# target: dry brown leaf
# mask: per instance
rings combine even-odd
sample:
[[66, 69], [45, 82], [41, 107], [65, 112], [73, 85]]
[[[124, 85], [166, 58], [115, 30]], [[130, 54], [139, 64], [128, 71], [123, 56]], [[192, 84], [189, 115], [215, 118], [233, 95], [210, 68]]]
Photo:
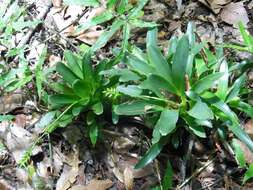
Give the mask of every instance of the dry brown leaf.
[[22, 94], [18, 93], [11, 93], [13, 94], [8, 94], [1, 97], [0, 98], [0, 112], [1, 114], [5, 114], [17, 108], [22, 106], [23, 98]]
[[61, 174], [61, 175], [56, 184], [56, 190], [66, 190], [70, 188], [76, 180], [76, 178], [78, 174], [79, 169], [78, 166], [80, 162], [79, 159], [79, 154], [77, 150], [75, 150], [75, 153], [70, 154], [70, 155], [67, 159], [67, 161], [68, 165], [65, 165]]
[[130, 167], [126, 167], [123, 174], [124, 176], [124, 183], [126, 190], [132, 190], [133, 188], [134, 180], [133, 171]]
[[52, 0], [52, 3], [54, 7], [58, 8], [62, 6], [63, 0]]
[[230, 0], [197, 0], [200, 2], [211, 9], [215, 14], [218, 14], [223, 7], [230, 2], [232, 1]]
[[227, 23], [232, 25], [237, 28], [240, 21], [246, 26], [249, 21], [248, 15], [246, 10], [243, 4], [243, 2], [234, 3], [232, 2], [224, 7], [221, 13], [221, 17], [222, 21], [226, 22]]
[[[15, 125], [11, 127], [7, 130], [6, 141], [6, 143], [5, 143], [8, 149], [13, 155], [14, 158], [16, 162], [18, 162], [22, 159], [23, 155], [25, 152], [31, 145], [36, 137], [37, 136], [33, 135], [28, 131], [21, 127], [15, 126]], [[37, 153], [43, 151], [37, 145], [33, 150], [33, 155]]]
[[246, 123], [244, 127], [247, 134], [253, 139], [253, 119], [250, 120]]
[[73, 187], [69, 189], [72, 190], [106, 190], [112, 186], [113, 184], [114, 183], [110, 180], [108, 179], [106, 180], [91, 180], [91, 182], [87, 185], [86, 186], [80, 185], [73, 186]]

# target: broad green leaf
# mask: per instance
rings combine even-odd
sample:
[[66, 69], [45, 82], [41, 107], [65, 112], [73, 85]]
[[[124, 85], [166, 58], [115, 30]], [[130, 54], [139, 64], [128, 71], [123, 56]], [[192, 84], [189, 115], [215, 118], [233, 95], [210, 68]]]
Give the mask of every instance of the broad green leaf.
[[99, 127], [97, 123], [96, 122], [92, 123], [89, 127], [89, 135], [93, 146], [95, 146], [97, 141], [98, 135], [98, 131]]
[[128, 47], [128, 41], [130, 37], [130, 33], [131, 27], [127, 22], [123, 27], [123, 36], [122, 51], [125, 52], [126, 52]]
[[[176, 124], [178, 119], [178, 110], [171, 110], [165, 109], [165, 110], [161, 112], [160, 117], [155, 126], [154, 131], [160, 131], [158, 132], [162, 135], [160, 136], [165, 136], [169, 134], [176, 128]], [[152, 143], [157, 143], [157, 138], [156, 140], [152, 140]], [[159, 142], [159, 139], [158, 140]]]
[[137, 6], [130, 11], [129, 14], [128, 18], [131, 19], [133, 19], [139, 16], [141, 11], [147, 3], [149, 0], [142, 0], [138, 1], [138, 2]]
[[205, 62], [202, 58], [203, 57], [195, 57], [194, 62], [195, 60], [195, 66], [197, 77], [199, 77], [205, 72], [209, 69], [208, 68]]
[[48, 48], [44, 47], [37, 63], [35, 67], [35, 73], [36, 85], [37, 91], [39, 98], [40, 99], [41, 99], [42, 89], [42, 83], [44, 79], [43, 73], [42, 66], [43, 65], [46, 58], [47, 50], [47, 49]]
[[140, 101], [135, 101], [127, 103], [122, 104], [115, 106], [115, 108], [114, 110], [116, 114], [121, 115], [139, 115], [153, 112], [155, 111], [154, 109], [158, 106], [150, 104], [148, 101], [138, 100]]
[[129, 21], [132, 26], [135, 27], [146, 28], [150, 28], [157, 27], [158, 25], [157, 23], [153, 22], [149, 22], [138, 19], [134, 19]]
[[193, 106], [191, 110], [188, 111], [188, 114], [193, 117], [200, 120], [205, 120], [214, 119], [214, 116], [212, 111], [207, 104], [201, 101], [197, 101], [195, 105]]
[[249, 167], [246, 172], [244, 176], [243, 183], [244, 184], [246, 184], [244, 183], [253, 177], [253, 163], [249, 165]]
[[137, 71], [139, 73], [147, 76], [148, 75], [154, 71], [154, 68], [149, 63], [145, 62], [142, 60], [131, 54], [132, 55], [127, 56], [127, 60], [126, 64], [133, 68], [133, 70]]
[[67, 66], [60, 62], [59, 62], [56, 67], [56, 71], [62, 76], [63, 80], [67, 82], [71, 87], [72, 85], [78, 78]]
[[84, 31], [88, 29], [93, 26], [95, 26], [99, 24], [101, 24], [110, 20], [114, 17], [112, 11], [106, 11], [102, 13], [94, 17], [93, 17], [87, 21], [79, 25], [76, 32], [79, 32]]
[[67, 5], [72, 5], [87, 6], [97, 6], [99, 5], [99, 1], [97, 0], [64, 0], [64, 3]]
[[234, 100], [236, 101], [231, 101], [229, 104], [230, 106], [239, 110], [245, 113], [250, 117], [253, 118], [253, 107], [249, 104], [239, 100]]
[[15, 80], [14, 83], [8, 85], [5, 90], [7, 91], [5, 92], [10, 92], [22, 87], [23, 86], [32, 80], [33, 76], [31, 75], [27, 76], [23, 77], [25, 78]]
[[204, 128], [202, 126], [198, 125], [198, 124], [195, 120], [195, 119], [187, 115], [183, 115], [183, 118], [188, 125], [189, 129], [196, 135], [202, 138], [206, 138], [206, 134]]
[[238, 96], [240, 90], [243, 86], [247, 78], [246, 74], [244, 74], [238, 78], [234, 83], [229, 92], [227, 96], [226, 101], [227, 102], [231, 101], [233, 99]]
[[205, 100], [209, 102], [209, 104], [215, 107], [219, 110], [224, 113], [225, 117], [229, 120], [230, 120], [231, 124], [228, 124], [229, 129], [244, 143], [248, 146], [251, 151], [253, 151], [253, 143], [249, 136], [248, 135], [241, 127], [239, 123], [239, 121], [235, 113], [230, 109], [228, 105], [221, 100], [216, 96], [211, 97], [213, 98], [209, 98]]
[[148, 57], [150, 62], [156, 70], [155, 73], [156, 74], [162, 77], [172, 84], [173, 84], [172, 81], [171, 77], [172, 77], [171, 73], [171, 69], [169, 65], [164, 57], [161, 52], [157, 45], [157, 29], [155, 28], [153, 29], [148, 31], [147, 36], [147, 49]]
[[53, 120], [55, 118], [56, 112], [57, 111], [53, 111], [49, 112], [42, 116], [40, 120], [35, 125], [35, 127], [43, 128], [50, 124]]
[[58, 95], [53, 95], [49, 96], [49, 103], [53, 105], [62, 105], [71, 104], [78, 101], [80, 98], [77, 96], [61, 94], [56, 94]]
[[119, 0], [119, 2], [117, 6], [117, 11], [119, 14], [123, 14], [127, 11], [128, 1], [129, 0]]
[[245, 167], [246, 165], [246, 163], [243, 150], [242, 149], [242, 148], [238, 142], [238, 140], [234, 139], [232, 141], [232, 145], [234, 149], [235, 153], [235, 156], [238, 162], [240, 167]]
[[75, 55], [70, 51], [69, 50], [65, 50], [64, 55], [65, 60], [66, 58], [67, 65], [72, 72], [81, 79], [83, 79], [83, 74], [81, 68], [81, 66], [79, 64], [80, 58]]
[[89, 82], [88, 82], [81, 80], [76, 80], [73, 84], [73, 89], [76, 95], [80, 97], [81, 98], [87, 99], [91, 97], [93, 94], [92, 95], [92, 90]]
[[116, 5], [118, 0], [107, 0], [106, 4], [107, 2], [106, 6], [107, 5], [108, 10], [109, 9], [113, 9], [115, 5]]
[[177, 46], [178, 40], [176, 36], [172, 36], [172, 37], [169, 42], [168, 53], [167, 57], [170, 58], [175, 54]]
[[216, 95], [223, 101], [225, 101], [228, 90], [229, 75], [228, 70], [228, 65], [226, 61], [227, 60], [223, 60], [220, 66], [220, 73], [223, 73], [223, 75], [218, 81], [217, 80], [218, 84]]
[[131, 85], [125, 86], [121, 85], [117, 87], [117, 90], [122, 93], [129, 96], [133, 97], [137, 97], [141, 95], [142, 91], [143, 90], [139, 88], [139, 87], [135, 85]]
[[185, 89], [185, 76], [187, 64], [189, 53], [189, 41], [187, 36], [185, 34], [178, 42], [175, 54], [174, 54], [172, 66], [172, 71], [173, 81], [175, 85], [179, 91], [181, 95], [184, 93]]
[[223, 76], [223, 73], [212, 73], [214, 74], [210, 74], [207, 76], [202, 78], [196, 82], [194, 84], [192, 87], [192, 91], [194, 91], [196, 93], [200, 94], [204, 91], [214, 86], [217, 80]]
[[73, 116], [78, 116], [83, 109], [85, 107], [78, 105], [76, 107], [75, 105], [72, 109], [72, 112]]
[[5, 121], [9, 121], [15, 118], [13, 115], [0, 115], [0, 122]]
[[206, 138], [206, 134], [204, 128], [202, 126], [198, 125], [191, 125], [193, 126], [189, 126], [189, 128], [193, 133], [199, 137], [204, 138]]
[[94, 52], [103, 47], [111, 38], [125, 23], [123, 20], [117, 19], [119, 20], [115, 20], [112, 24], [109, 30], [104, 32], [98, 39], [92, 47], [91, 46], [91, 51]]
[[111, 69], [109, 70], [101, 71], [100, 74], [103, 75], [109, 75], [111, 77], [116, 76], [120, 76], [119, 81], [120, 82], [136, 81], [140, 79], [140, 77], [135, 73], [128, 69]]
[[145, 155], [142, 157], [140, 161], [136, 164], [135, 169], [139, 169], [144, 167], [150, 163], [158, 156], [161, 151], [163, 147], [166, 143], [166, 139], [165, 137], [163, 138], [157, 143], [152, 145]]
[[100, 102], [97, 103], [92, 106], [92, 109], [96, 115], [101, 115], [103, 112], [103, 104]]
[[163, 178], [162, 183], [163, 190], [170, 190], [172, 189], [173, 177], [173, 171], [172, 167], [170, 163], [170, 161], [168, 161], [167, 164], [166, 171], [165, 169], [165, 174]]
[[243, 25], [243, 24], [241, 21], [239, 24], [239, 29], [244, 41], [244, 43], [250, 52], [253, 53], [253, 37], [250, 36], [248, 31], [247, 31]]
[[156, 95], [160, 97], [164, 97], [164, 94], [161, 93], [170, 92], [176, 94], [176, 90], [174, 86], [173, 86], [167, 81], [163, 78], [159, 76], [151, 74], [151, 75], [148, 76], [147, 79], [142, 82], [139, 86], [143, 89], [147, 89], [153, 91]]

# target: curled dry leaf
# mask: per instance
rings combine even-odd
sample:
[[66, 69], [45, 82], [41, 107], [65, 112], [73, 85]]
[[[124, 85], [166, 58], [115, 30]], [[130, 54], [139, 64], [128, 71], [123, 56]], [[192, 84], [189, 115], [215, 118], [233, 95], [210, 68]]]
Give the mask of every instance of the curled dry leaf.
[[73, 186], [73, 187], [69, 189], [72, 190], [106, 190], [110, 188], [113, 184], [114, 183], [110, 180], [108, 179], [106, 180], [91, 180], [91, 182], [87, 185], [86, 186], [80, 185]]
[[230, 4], [226, 5], [223, 9], [221, 13], [221, 17], [222, 21], [226, 22], [227, 23], [232, 25], [237, 28], [240, 21], [246, 26], [249, 21], [248, 15], [246, 10], [242, 2], [235, 3], [231, 2]]
[[230, 0], [197, 0], [209, 8], [216, 14], [218, 14], [223, 7], [230, 2], [232, 1]]
[[70, 155], [66, 161], [67, 161], [68, 165], [64, 165], [63, 171], [61, 174], [61, 175], [56, 184], [56, 190], [66, 190], [70, 188], [74, 183], [78, 174], [79, 169], [78, 166], [80, 162], [79, 159], [79, 154], [77, 150], [75, 150], [75, 153], [70, 154]]
[[[21, 127], [20, 127], [14, 125], [7, 130], [6, 141], [6, 145], [8, 149], [13, 155], [14, 158], [17, 163], [23, 158], [23, 155], [26, 151], [31, 145], [34, 141], [36, 137], [37, 136], [33, 135], [28, 131]], [[37, 145], [33, 150], [33, 155], [38, 154], [36, 153], [43, 151]]]
[[62, 6], [63, 0], [52, 0], [52, 3], [54, 7], [58, 8]]
[[253, 139], [253, 119], [250, 120], [246, 123], [244, 127], [247, 134]]
[[0, 114], [5, 114], [12, 111], [17, 108], [22, 106], [23, 98], [22, 94], [18, 93], [13, 93], [5, 95], [1, 97], [0, 98]]
[[124, 183], [126, 190], [132, 190], [133, 188], [134, 180], [133, 171], [130, 167], [126, 167], [123, 174], [124, 176]]

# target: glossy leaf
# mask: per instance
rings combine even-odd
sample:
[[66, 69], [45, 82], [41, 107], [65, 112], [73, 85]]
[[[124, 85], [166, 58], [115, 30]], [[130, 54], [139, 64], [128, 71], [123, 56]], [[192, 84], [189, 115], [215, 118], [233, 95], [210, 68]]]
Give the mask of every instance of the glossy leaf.
[[174, 86], [173, 86], [167, 81], [163, 78], [159, 76], [151, 74], [152, 75], [149, 75], [147, 79], [142, 82], [139, 86], [143, 89], [147, 89], [153, 91], [156, 95], [160, 97], [164, 97], [164, 94], [163, 96], [162, 92], [165, 93], [166, 91], [170, 92], [174, 94], [176, 94], [176, 90]]
[[158, 143], [152, 145], [145, 155], [141, 158], [139, 162], [136, 164], [135, 169], [139, 169], [144, 167], [150, 163], [158, 156], [166, 142], [166, 138], [162, 138]]
[[92, 123], [89, 127], [89, 133], [90, 139], [92, 143], [93, 146], [95, 146], [97, 141], [98, 135], [98, 131], [99, 127], [95, 121], [94, 123]]
[[76, 95], [80, 97], [81, 98], [87, 99], [91, 97], [90, 96], [94, 95], [92, 94], [92, 90], [89, 82], [88, 82], [81, 80], [76, 80], [73, 84], [73, 89]]
[[249, 136], [248, 135], [241, 127], [239, 123], [239, 121], [235, 113], [230, 109], [228, 105], [219, 99], [218, 97], [214, 96], [211, 98], [207, 99], [207, 100], [211, 105], [215, 107], [226, 115], [224, 116], [229, 119], [231, 123], [232, 124], [228, 124], [229, 129], [244, 143], [248, 146], [251, 151], [253, 151], [253, 143]]
[[[156, 124], [154, 128], [153, 134], [156, 136], [154, 139], [153, 137], [152, 142], [153, 143], [157, 143], [160, 139], [161, 138], [156, 138], [157, 137], [164, 136], [165, 136], [171, 133], [176, 127], [176, 125], [178, 118], [179, 115], [178, 110], [171, 110], [165, 109], [161, 112], [160, 117]], [[159, 132], [160, 134], [160, 135], [158, 134]]]
[[244, 158], [244, 153], [240, 145], [236, 140], [237, 139], [233, 139], [232, 141], [232, 145], [234, 149], [235, 153], [235, 156], [238, 162], [240, 167], [245, 167], [246, 165], [245, 156]]
[[95, 104], [92, 106], [92, 109], [96, 115], [101, 115], [103, 112], [103, 106], [101, 102], [99, 102]]
[[173, 177], [173, 169], [170, 163], [170, 161], [168, 161], [167, 164], [166, 171], [165, 169], [165, 174], [163, 178], [162, 183], [163, 190], [168, 190], [172, 189]]
[[181, 94], [183, 94], [185, 90], [185, 76], [186, 70], [189, 54], [189, 41], [187, 36], [185, 34], [178, 42], [177, 46], [176, 51], [173, 58], [172, 69], [173, 81], [175, 85]]
[[225, 101], [227, 95], [228, 89], [228, 82], [229, 76], [228, 69], [228, 65], [226, 60], [223, 60], [220, 66], [220, 73], [223, 73], [223, 75], [218, 81], [217, 80], [218, 84], [216, 95], [223, 101]]
[[157, 29], [155, 28], [153, 29], [148, 31], [147, 36], [147, 52], [150, 63], [152, 64], [156, 71], [155, 74], [156, 74], [162, 77], [167, 80], [172, 84], [171, 73], [171, 69], [165, 58], [163, 56], [160, 50], [157, 45]]
[[132, 55], [129, 55], [127, 58], [127, 65], [128, 65], [138, 72], [139, 73], [144, 75], [148, 75], [154, 71], [154, 68], [149, 63], [145, 62], [137, 57]]
[[223, 75], [223, 73], [212, 73], [214, 74], [210, 74], [207, 76], [202, 78], [193, 84], [195, 85], [192, 86], [192, 90], [196, 93], [200, 94], [204, 91], [214, 86], [217, 80], [221, 78]]
[[212, 111], [207, 104], [201, 101], [197, 101], [195, 105], [193, 106], [191, 110], [188, 111], [188, 114], [193, 117], [197, 119], [202, 120], [214, 119], [214, 115]]
[[67, 50], [64, 53], [64, 57], [66, 60], [68, 66], [71, 71], [77, 76], [81, 79], [83, 78], [83, 74], [81, 68], [81, 66], [79, 64], [78, 59], [80, 59], [80, 58], [73, 54], [71, 51]]
[[253, 177], [253, 164], [252, 162], [249, 166], [249, 167], [246, 172], [243, 179], [243, 184]]
[[44, 47], [40, 56], [38, 62], [35, 67], [35, 75], [36, 83], [37, 93], [39, 97], [39, 99], [41, 99], [42, 89], [42, 83], [44, 79], [43, 71], [42, 67], [46, 58], [47, 50], [47, 49], [48, 48]]
[[110, 20], [114, 17], [112, 12], [110, 11], [106, 11], [98, 15], [93, 17], [87, 21], [79, 25], [77, 29], [77, 32], [85, 31], [86, 30], [93, 26], [95, 26], [101, 24]]
[[125, 86], [121, 85], [117, 87], [117, 90], [122, 93], [129, 96], [133, 97], [137, 97], [141, 95], [142, 91], [143, 90], [139, 88], [139, 87], [135, 85], [131, 85]]
[[94, 52], [103, 47], [111, 38], [124, 24], [124, 21], [120, 20], [115, 20], [117, 21], [114, 21], [109, 30], [104, 32], [98, 39], [95, 43], [91, 48], [91, 51]]
[[115, 108], [114, 110], [116, 114], [121, 115], [139, 115], [153, 112], [155, 111], [154, 109], [158, 106], [150, 104], [146, 101], [138, 100], [140, 101], [135, 101], [128, 103], [126, 103], [115, 106]]
[[63, 80], [64, 80], [70, 85], [72, 85], [78, 78], [67, 66], [60, 62], [59, 62], [56, 67], [56, 71], [62, 76]]
[[226, 99], [226, 102], [228, 102], [232, 100], [236, 97], [238, 96], [240, 90], [243, 86], [247, 78], [246, 74], [244, 74], [238, 78], [234, 83], [229, 92]]

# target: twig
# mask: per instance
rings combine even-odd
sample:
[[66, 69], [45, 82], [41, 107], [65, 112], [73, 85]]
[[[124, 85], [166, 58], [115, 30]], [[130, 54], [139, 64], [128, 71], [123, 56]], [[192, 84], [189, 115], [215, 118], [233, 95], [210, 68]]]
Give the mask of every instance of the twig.
[[180, 185], [179, 185], [177, 189], [181, 189], [195, 177], [207, 167], [214, 162], [215, 158], [214, 158], [210, 160], [203, 165], [203, 166], [196, 170], [195, 171], [192, 175], [188, 178]]
[[[18, 48], [22, 47], [29, 42], [30, 39], [34, 32], [38, 26], [37, 24], [34, 28], [30, 28], [28, 32], [26, 34], [21, 40], [17, 46]], [[49, 5], [44, 8], [46, 9], [43, 9], [43, 12], [42, 10], [36, 19], [40, 20], [44, 19], [52, 6], [52, 3], [49, 4]]]

